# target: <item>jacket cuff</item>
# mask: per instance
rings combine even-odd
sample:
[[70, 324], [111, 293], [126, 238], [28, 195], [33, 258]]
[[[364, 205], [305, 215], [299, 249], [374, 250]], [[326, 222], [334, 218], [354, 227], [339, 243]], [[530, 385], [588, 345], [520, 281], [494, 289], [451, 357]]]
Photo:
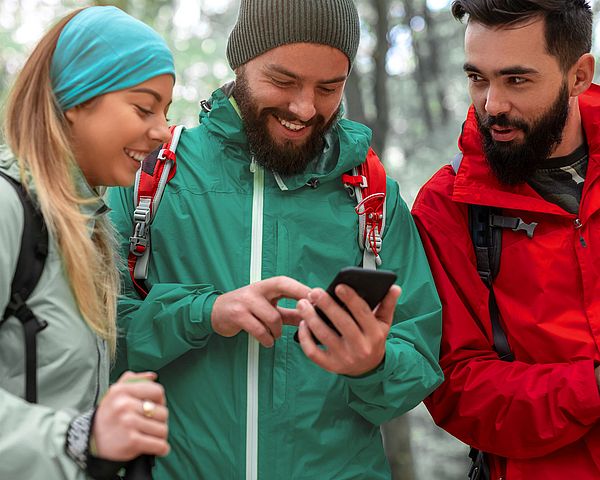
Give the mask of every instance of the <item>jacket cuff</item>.
[[571, 391], [575, 397], [572, 405], [575, 405], [574, 415], [583, 425], [590, 425], [596, 422], [600, 417], [600, 393], [595, 374], [595, 366], [593, 360], [580, 361], [576, 368], [577, 372], [572, 377], [571, 389], [564, 389]]
[[387, 341], [383, 360], [376, 368], [366, 373], [359, 376], [354, 376], [342, 375], [347, 381], [350, 386], [372, 385], [373, 384], [379, 383], [387, 377], [390, 367], [388, 360], [390, 356], [388, 352], [389, 345]]
[[124, 462], [115, 462], [103, 459], [93, 456], [90, 452], [90, 446], [91, 432], [96, 412], [95, 408], [75, 417], [71, 422], [68, 428], [66, 437], [65, 450], [68, 456], [90, 477], [99, 480], [106, 480], [114, 478], [119, 470], [123, 467]]
[[200, 311], [199, 319], [197, 322], [193, 322], [197, 327], [195, 332], [200, 338], [214, 333], [211, 320], [211, 316], [214, 304], [218, 297], [220, 296], [221, 292], [212, 292], [202, 296], [195, 302], [198, 302]]
[[96, 409], [92, 409], [76, 417], [70, 422], [66, 436], [65, 450], [68, 456], [84, 471], [87, 469], [87, 457], [89, 449], [89, 443], [91, 428]]

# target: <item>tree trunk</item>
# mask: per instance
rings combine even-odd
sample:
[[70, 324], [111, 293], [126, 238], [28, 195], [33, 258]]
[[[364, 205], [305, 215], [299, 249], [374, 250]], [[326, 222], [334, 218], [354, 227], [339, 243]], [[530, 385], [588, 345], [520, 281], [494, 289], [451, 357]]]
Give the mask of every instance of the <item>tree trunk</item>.
[[417, 37], [417, 33], [411, 28], [411, 20], [415, 15], [415, 11], [412, 0], [403, 0], [405, 15], [405, 23], [410, 29], [413, 49], [416, 63], [416, 67], [413, 75], [419, 95], [421, 103], [421, 113], [426, 126], [429, 131], [433, 130], [434, 125], [430, 105], [426, 79], [425, 65], [425, 60], [422, 55], [419, 42]]
[[366, 117], [360, 84], [360, 76], [355, 67], [351, 72], [346, 82], [345, 91], [346, 109], [347, 117], [357, 122], [368, 125], [367, 117]]
[[442, 75], [439, 58], [440, 44], [437, 35], [436, 23], [426, 2], [423, 7], [423, 17], [427, 26], [426, 31], [426, 40], [428, 45], [429, 55], [429, 61], [428, 63], [431, 75], [430, 76], [433, 80], [437, 97], [437, 101], [440, 109], [440, 116], [443, 125], [447, 125], [450, 119], [450, 112], [447, 103], [446, 79]]
[[389, 421], [381, 427], [387, 457], [391, 467], [393, 480], [415, 480], [415, 473], [410, 442], [410, 428], [407, 414]]
[[372, 126], [373, 132], [373, 140], [372, 144], [375, 150], [382, 155], [384, 155], [389, 127], [389, 98], [387, 88], [387, 84], [388, 76], [386, 66], [387, 53], [389, 49], [388, 36], [388, 18], [389, 4], [388, 0], [373, 0], [373, 7], [376, 13], [375, 26], [375, 32], [377, 41], [373, 56], [375, 68], [374, 75], [374, 100], [376, 108], [376, 117], [373, 122]]

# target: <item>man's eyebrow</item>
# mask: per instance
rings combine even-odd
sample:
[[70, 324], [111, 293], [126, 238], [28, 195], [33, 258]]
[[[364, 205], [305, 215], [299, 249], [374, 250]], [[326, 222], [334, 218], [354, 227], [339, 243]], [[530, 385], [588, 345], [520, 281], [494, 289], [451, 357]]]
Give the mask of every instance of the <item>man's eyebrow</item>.
[[[268, 71], [271, 71], [277, 73], [287, 76], [296, 80], [301, 79], [298, 75], [280, 66], [275, 64], [268, 64], [265, 69]], [[347, 75], [343, 75], [345, 76], [341, 76], [329, 79], [320, 80], [316, 83], [323, 84], [328, 84], [341, 83], [347, 79]]]
[[479, 69], [473, 65], [469, 63], [464, 63], [463, 67], [463, 71], [467, 72], [471, 72], [480, 73]]
[[519, 75], [536, 74], [540, 72], [533, 68], [520, 66], [512, 66], [501, 69], [498, 73], [501, 75]]
[[[518, 75], [537, 74], [540, 72], [533, 68], [516, 65], [503, 68], [494, 72], [495, 76], [512, 75]], [[468, 72], [481, 73], [481, 71], [475, 66], [469, 63], [465, 63], [463, 66], [463, 71]]]
[[162, 96], [156, 91], [152, 89], [145, 87], [137, 87], [139, 88], [134, 88], [130, 90], [131, 92], [136, 93], [146, 93], [152, 95], [158, 102], [162, 102]]

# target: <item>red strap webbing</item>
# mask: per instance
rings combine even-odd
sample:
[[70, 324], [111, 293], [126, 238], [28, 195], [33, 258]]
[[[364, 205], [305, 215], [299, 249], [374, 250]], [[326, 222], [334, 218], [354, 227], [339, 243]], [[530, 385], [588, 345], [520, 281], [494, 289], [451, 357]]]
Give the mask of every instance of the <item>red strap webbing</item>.
[[134, 274], [135, 267], [138, 257], [134, 255], [130, 252], [128, 256], [128, 267], [131, 279], [134, 287], [142, 299], [146, 298], [148, 294], [148, 290], [143, 282], [139, 282], [135, 279]]
[[[364, 162], [358, 167], [359, 175], [362, 174], [367, 180], [367, 185], [364, 191], [363, 199], [371, 195], [377, 193], [383, 193], [385, 196], [386, 190], [386, 173], [384, 167], [379, 158], [372, 148], [369, 148], [365, 162]], [[381, 210], [382, 212], [383, 202], [381, 202]]]
[[363, 232], [359, 232], [362, 237], [362, 245], [369, 246], [374, 255], [378, 257], [379, 252], [381, 245], [381, 237], [384, 225], [384, 214], [386, 190], [386, 173], [383, 165], [374, 151], [369, 148], [365, 161], [356, 168], [356, 175], [346, 174], [342, 176], [342, 180], [345, 184], [361, 190], [359, 198], [363, 198], [355, 208], [356, 212], [359, 216], [364, 216], [364, 222], [358, 222]]
[[[170, 182], [175, 174], [177, 165], [176, 160], [176, 154], [170, 150], [171, 144], [171, 140], [161, 147], [158, 154], [158, 158], [155, 158], [153, 154], [149, 155], [142, 163], [137, 196], [135, 200], [136, 205], [139, 204], [140, 198], [145, 197], [154, 199], [157, 191], [161, 176], [165, 166], [165, 160], [172, 160], [173, 164], [169, 173], [167, 183]], [[172, 136], [174, 134], [175, 125], [169, 128]]]
[[[157, 155], [156, 150], [143, 160], [139, 174], [139, 179], [135, 204], [139, 206], [141, 198], [150, 198], [150, 214], [148, 224], [153, 217], [154, 213], [152, 210], [155, 198], [165, 166], [166, 160], [172, 160], [172, 165], [167, 178], [167, 184], [174, 177], [176, 170], [176, 153], [170, 150], [171, 144], [176, 126], [170, 126], [171, 140], [163, 145]], [[147, 297], [148, 291], [143, 281], [139, 281], [135, 277], [135, 269], [139, 256], [130, 251], [128, 255], [128, 268], [132, 282], [142, 299]], [[136, 245], [135, 251], [141, 255], [150, 246]]]

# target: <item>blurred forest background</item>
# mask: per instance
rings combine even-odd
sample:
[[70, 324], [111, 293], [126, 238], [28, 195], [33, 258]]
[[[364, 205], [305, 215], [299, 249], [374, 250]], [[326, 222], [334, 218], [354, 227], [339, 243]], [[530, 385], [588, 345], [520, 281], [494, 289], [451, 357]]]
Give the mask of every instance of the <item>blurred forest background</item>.
[[[410, 205], [422, 184], [456, 153], [456, 140], [469, 103], [462, 67], [463, 59], [462, 41], [464, 26], [454, 20], [449, 12], [449, 0], [355, 0], [360, 11], [362, 39], [356, 63], [346, 87], [346, 116], [370, 126], [374, 132], [374, 145], [385, 164], [389, 174], [398, 181], [406, 201]], [[234, 77], [224, 56], [227, 37], [235, 21], [240, 0], [132, 0], [87, 2], [44, 0], [0, 0], [0, 105], [3, 105], [7, 90], [30, 50], [45, 31], [61, 16], [71, 9], [91, 4], [115, 5], [151, 25], [164, 36], [174, 52], [178, 76], [170, 118], [191, 127], [196, 124], [200, 100], [208, 97], [212, 91]], [[468, 448], [435, 426], [423, 405], [387, 426], [386, 445], [396, 480], [465, 480], [468, 463], [466, 456]], [[594, 52], [598, 57], [600, 42], [594, 39]], [[596, 13], [600, 8], [600, 1], [591, 1]]]

